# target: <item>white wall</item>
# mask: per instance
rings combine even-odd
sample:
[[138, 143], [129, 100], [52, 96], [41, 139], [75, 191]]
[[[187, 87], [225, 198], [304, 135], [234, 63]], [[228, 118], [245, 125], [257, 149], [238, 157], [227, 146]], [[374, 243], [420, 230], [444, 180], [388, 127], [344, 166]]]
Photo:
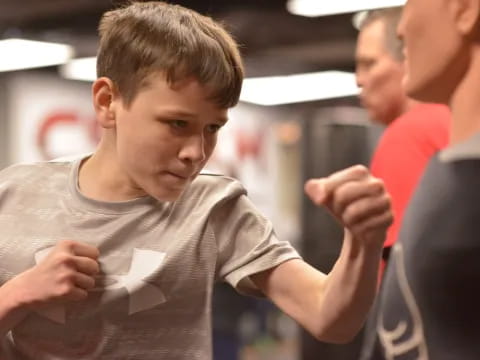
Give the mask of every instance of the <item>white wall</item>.
[[96, 144], [96, 134], [94, 130], [94, 113], [91, 103], [90, 84], [64, 80], [53, 74], [29, 72], [19, 72], [10, 76], [8, 82], [8, 99], [7, 103], [9, 127], [8, 133], [9, 139], [9, 163], [39, 161], [64, 156], [92, 151]]

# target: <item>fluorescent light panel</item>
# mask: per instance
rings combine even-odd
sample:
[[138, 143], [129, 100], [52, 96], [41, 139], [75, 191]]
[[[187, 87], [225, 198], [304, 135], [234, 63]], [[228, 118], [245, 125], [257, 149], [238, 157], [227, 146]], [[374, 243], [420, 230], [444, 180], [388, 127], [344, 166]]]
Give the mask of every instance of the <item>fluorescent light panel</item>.
[[[246, 102], [267, 106], [312, 101], [358, 95], [359, 90], [355, 82], [355, 75], [352, 73], [336, 71], [321, 72], [295, 75], [257, 78], [248, 78], [244, 80], [240, 100]], [[60, 67], [60, 72], [65, 78], [78, 80], [93, 81], [96, 79], [96, 57], [75, 59]]]
[[11, 38], [13, 39], [0, 40], [0, 70], [1, 72], [57, 65], [65, 63], [72, 58], [74, 52], [72, 47], [68, 45], [62, 44], [36, 41]]
[[240, 98], [241, 101], [267, 106], [330, 99], [359, 95], [359, 90], [355, 81], [355, 75], [352, 73], [337, 71], [326, 71], [321, 72], [295, 75], [245, 79], [243, 85], [242, 92]]
[[96, 74], [96, 57], [90, 57], [86, 58], [73, 59], [66, 64], [62, 65], [59, 70], [62, 76], [68, 79], [88, 81], [95, 81], [97, 77]]
[[316, 17], [336, 14], [358, 12], [356, 11], [402, 6], [406, 3], [406, 0], [329, 0], [289, 0], [287, 3], [287, 10], [293, 14], [310, 17]]

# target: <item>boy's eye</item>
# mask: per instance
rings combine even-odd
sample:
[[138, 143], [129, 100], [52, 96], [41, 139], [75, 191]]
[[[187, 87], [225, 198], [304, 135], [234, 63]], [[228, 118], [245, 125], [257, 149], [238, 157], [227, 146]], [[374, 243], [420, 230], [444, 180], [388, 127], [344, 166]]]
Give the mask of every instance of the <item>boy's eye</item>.
[[172, 120], [168, 122], [172, 127], [177, 128], [184, 128], [188, 125], [187, 121], [181, 120]]

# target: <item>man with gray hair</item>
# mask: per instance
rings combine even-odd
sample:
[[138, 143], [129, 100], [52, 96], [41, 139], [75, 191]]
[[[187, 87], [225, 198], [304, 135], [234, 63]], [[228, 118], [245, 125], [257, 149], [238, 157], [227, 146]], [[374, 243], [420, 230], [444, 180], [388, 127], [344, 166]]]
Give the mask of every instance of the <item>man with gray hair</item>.
[[396, 240], [402, 219], [403, 213], [428, 161], [434, 153], [445, 147], [448, 141], [449, 111], [445, 105], [419, 103], [408, 97], [402, 85], [402, 81], [405, 74], [402, 41], [396, 36], [396, 30], [402, 11], [401, 7], [370, 11], [356, 17], [356, 25], [359, 30], [356, 52], [356, 76], [358, 85], [361, 89], [360, 99], [373, 121], [387, 126], [378, 145], [372, 160], [371, 167], [372, 173], [383, 180], [391, 196], [395, 220], [389, 229], [385, 243], [384, 260], [388, 258], [389, 250]]
[[357, 84], [362, 89], [361, 100], [372, 120], [380, 124], [388, 125], [405, 112], [415, 105], [415, 102], [407, 97], [402, 87], [402, 80], [404, 73], [402, 47], [401, 41], [396, 37], [395, 30], [402, 8], [389, 8], [360, 13], [355, 17], [356, 26], [359, 30], [356, 52], [356, 70]]

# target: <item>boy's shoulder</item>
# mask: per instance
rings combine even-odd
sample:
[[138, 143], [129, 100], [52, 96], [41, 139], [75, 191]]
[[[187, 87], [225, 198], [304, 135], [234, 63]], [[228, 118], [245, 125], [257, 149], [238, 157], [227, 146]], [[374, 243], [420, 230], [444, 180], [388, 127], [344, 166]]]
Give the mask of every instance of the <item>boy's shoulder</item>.
[[187, 188], [182, 197], [184, 199], [188, 199], [189, 201], [212, 202], [212, 206], [220, 202], [236, 198], [247, 194], [247, 191], [239, 181], [233, 178], [223, 175], [204, 171], [203, 170]]
[[50, 161], [26, 163], [18, 163], [9, 166], [0, 171], [0, 185], [25, 185], [32, 184], [37, 186], [41, 186], [43, 181], [55, 182], [57, 180], [63, 180], [67, 178], [72, 165], [72, 160], [64, 160], [58, 161], [54, 161]]

